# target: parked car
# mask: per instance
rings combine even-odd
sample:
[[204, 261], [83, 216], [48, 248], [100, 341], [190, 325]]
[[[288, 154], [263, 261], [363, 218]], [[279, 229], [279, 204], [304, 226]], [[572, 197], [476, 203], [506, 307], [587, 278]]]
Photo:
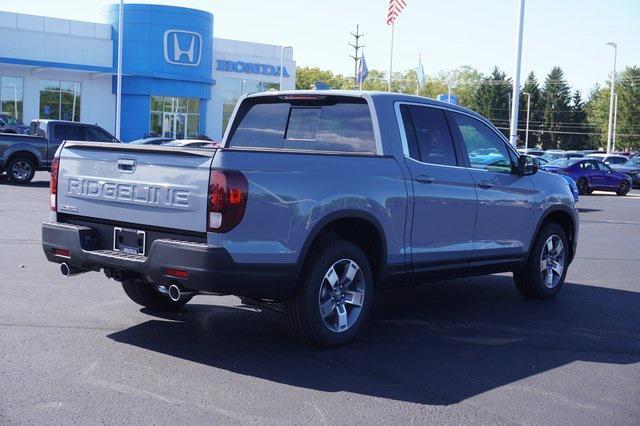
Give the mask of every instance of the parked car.
[[0, 133], [9, 133], [18, 134], [25, 133], [29, 127], [16, 118], [8, 114], [4, 113], [0, 113]]
[[611, 166], [615, 171], [627, 174], [632, 180], [632, 187], [640, 187], [640, 157], [633, 157], [626, 162], [620, 165], [613, 165]]
[[541, 157], [548, 161], [552, 161], [561, 158], [566, 158], [566, 154], [565, 151], [557, 150], [547, 150]]
[[108, 142], [118, 142], [116, 138], [107, 131], [96, 125], [58, 120], [33, 120], [27, 134], [0, 134], [0, 173], [6, 172], [9, 179], [14, 183], [23, 184], [30, 182], [33, 178], [37, 170], [49, 170], [55, 153], [59, 145], [65, 140]]
[[128, 143], [138, 145], [160, 145], [165, 144], [174, 140], [173, 138], [155, 137], [145, 137], [145, 138], [134, 140]]
[[631, 178], [626, 174], [617, 172], [605, 163], [594, 158], [587, 157], [587, 159], [560, 159], [552, 161], [544, 167], [544, 170], [554, 173], [569, 175], [576, 183], [578, 190], [581, 195], [593, 193], [593, 190], [614, 191], [617, 195], [624, 196], [629, 192], [632, 184]]
[[586, 156], [588, 157], [597, 159], [611, 166], [615, 165], [621, 165], [627, 162], [628, 158], [622, 155], [616, 154], [593, 153]]
[[533, 148], [529, 148], [527, 149], [519, 149], [518, 151], [522, 154], [530, 155], [531, 156], [540, 157], [544, 155], [545, 151], [540, 149]]
[[527, 298], [552, 299], [561, 289], [576, 248], [579, 224], [576, 204], [565, 180], [550, 173], [538, 173], [534, 158], [518, 155], [501, 133], [485, 118], [465, 108], [420, 97], [399, 94], [352, 91], [293, 91], [244, 95], [230, 120], [228, 134], [221, 148], [196, 150], [179, 147], [118, 145], [108, 150], [83, 142], [65, 142], [53, 165], [50, 200], [53, 221], [42, 224], [43, 249], [48, 260], [60, 264], [64, 276], [100, 270], [121, 283], [128, 297], [149, 309], [178, 309], [197, 294], [233, 294], [249, 303], [283, 310], [292, 333], [303, 342], [323, 346], [347, 344], [362, 329], [370, 312], [376, 290], [455, 277], [513, 271], [517, 289]]
[[215, 142], [207, 140], [187, 139], [183, 140], [175, 140], [162, 144], [165, 146], [170, 146], [187, 148], [207, 148], [211, 149], [216, 148], [220, 145]]

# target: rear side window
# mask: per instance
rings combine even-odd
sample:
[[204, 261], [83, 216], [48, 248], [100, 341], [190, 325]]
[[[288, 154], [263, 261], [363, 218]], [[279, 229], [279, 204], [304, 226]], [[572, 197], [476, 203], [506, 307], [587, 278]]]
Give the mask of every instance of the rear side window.
[[84, 140], [83, 136], [80, 131], [80, 127], [79, 126], [63, 124], [55, 124], [54, 137], [57, 141], [72, 140]]
[[401, 109], [407, 140], [409, 147], [409, 153], [411, 157], [424, 163], [444, 165], [457, 165], [457, 162], [453, 140], [444, 112], [440, 109], [431, 107], [410, 105], [402, 105]]
[[362, 98], [322, 97], [317, 99], [291, 99], [285, 100], [278, 98], [259, 98], [247, 100], [239, 112], [231, 132], [228, 147], [243, 147], [332, 152], [376, 153], [376, 147], [372, 121], [368, 105]]

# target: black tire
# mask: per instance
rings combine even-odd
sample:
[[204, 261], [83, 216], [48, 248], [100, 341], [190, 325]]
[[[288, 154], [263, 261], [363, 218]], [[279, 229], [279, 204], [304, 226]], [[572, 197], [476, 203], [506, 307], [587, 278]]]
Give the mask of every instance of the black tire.
[[[569, 245], [565, 231], [560, 225], [554, 222], [548, 222], [540, 231], [536, 239], [526, 265], [522, 270], [514, 272], [514, 281], [519, 292], [524, 296], [531, 299], [550, 299], [556, 296], [563, 287], [568, 267], [571, 247]], [[541, 269], [543, 250], [548, 240], [554, 235], [560, 238], [564, 249], [563, 267], [557, 283], [551, 287], [545, 285], [543, 278], [544, 273]]]
[[159, 293], [148, 283], [136, 280], [130, 280], [122, 282], [122, 286], [127, 296], [134, 302], [149, 309], [161, 311], [171, 311], [179, 309], [191, 300], [191, 297], [175, 302], [168, 297]]
[[620, 183], [620, 185], [616, 193], [619, 196], [626, 196], [630, 189], [630, 185], [628, 181], [624, 180]]
[[34, 177], [37, 165], [34, 160], [28, 157], [13, 157], [8, 163], [6, 169], [7, 174], [10, 181], [17, 184], [25, 184], [30, 182]]
[[[285, 314], [290, 331], [295, 338], [306, 344], [323, 347], [337, 347], [348, 343], [354, 339], [364, 326], [369, 315], [373, 302], [373, 276], [368, 258], [361, 248], [351, 243], [338, 239], [331, 239], [321, 243], [313, 248], [310, 252], [295, 293], [285, 304]], [[358, 277], [351, 281], [352, 286], [357, 284], [365, 292], [359, 312], [354, 311], [357, 305], [342, 302], [342, 309], [346, 309], [346, 315], [351, 315], [356, 312], [353, 322], [348, 328], [340, 331], [331, 330], [325, 321], [335, 312], [335, 320], [338, 321], [338, 305], [330, 310], [331, 314], [323, 319], [320, 307], [321, 298], [327, 287], [328, 281], [324, 278], [331, 268], [340, 275], [339, 270], [339, 262], [352, 261], [359, 267]], [[344, 283], [349, 281], [339, 280]]]
[[589, 188], [588, 182], [586, 178], [580, 178], [576, 183], [576, 185], [578, 189], [579, 195], [586, 195], [591, 193], [592, 192]]

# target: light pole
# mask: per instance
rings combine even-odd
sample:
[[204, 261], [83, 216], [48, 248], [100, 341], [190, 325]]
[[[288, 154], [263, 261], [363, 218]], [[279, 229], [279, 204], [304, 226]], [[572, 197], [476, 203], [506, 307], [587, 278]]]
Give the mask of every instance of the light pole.
[[613, 47], [613, 67], [611, 81], [610, 106], [608, 126], [607, 145], [607, 154], [611, 153], [612, 142], [613, 126], [614, 99], [615, 93], [616, 66], [617, 54], [617, 44], [614, 42], [607, 42], [606, 45]]
[[617, 118], [618, 100], [618, 95], [616, 91], [615, 95], [613, 121], [613, 129], [612, 140], [611, 151], [615, 153], [616, 137]]
[[525, 144], [524, 149], [525, 147], [525, 154], [528, 147], [529, 130], [530, 110], [531, 94], [526, 92], [523, 92], [524, 95], [527, 95], [527, 112], [526, 127], [525, 140]]
[[517, 24], [518, 35], [516, 45], [516, 59], [513, 82], [513, 89], [512, 104], [510, 130], [510, 142], [515, 148], [517, 140], [518, 119], [519, 109], [520, 76], [522, 53], [522, 42], [523, 34], [524, 16], [525, 0], [519, 0], [519, 16]]
[[121, 117], [122, 85], [122, 64], [123, 26], [123, 5], [124, 1], [120, 0], [118, 15], [118, 34], [117, 57], [117, 71], [116, 94], [116, 118], [115, 133], [116, 139], [120, 140], [121, 136], [120, 128], [121, 126]]
[[284, 63], [283, 65], [284, 59], [284, 53], [285, 49], [293, 49], [293, 47], [291, 46], [281, 46], [280, 64], [279, 83], [279, 90], [282, 90], [283, 77]]

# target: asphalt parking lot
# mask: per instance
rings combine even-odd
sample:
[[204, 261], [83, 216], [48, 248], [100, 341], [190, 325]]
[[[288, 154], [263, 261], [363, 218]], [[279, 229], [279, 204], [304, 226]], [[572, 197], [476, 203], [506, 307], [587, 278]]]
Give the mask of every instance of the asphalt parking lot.
[[640, 408], [640, 191], [634, 190], [626, 198], [604, 193], [581, 197], [581, 230], [577, 258], [571, 266], [563, 292], [551, 302], [527, 301], [518, 294], [508, 274], [471, 278], [381, 293], [377, 299], [370, 326], [354, 344], [337, 350], [314, 350], [299, 345], [289, 337], [282, 315], [244, 306], [234, 297], [196, 297], [180, 314], [160, 317], [131, 303], [118, 284], [95, 272], [66, 279], [59, 274], [57, 266], [45, 261], [40, 244], [40, 222], [48, 218], [48, 174], [39, 172], [32, 184], [21, 187], [0, 183], [0, 215], [3, 223], [0, 240], [0, 424], [121, 423], [362, 423], [448, 423], [639, 424]]

